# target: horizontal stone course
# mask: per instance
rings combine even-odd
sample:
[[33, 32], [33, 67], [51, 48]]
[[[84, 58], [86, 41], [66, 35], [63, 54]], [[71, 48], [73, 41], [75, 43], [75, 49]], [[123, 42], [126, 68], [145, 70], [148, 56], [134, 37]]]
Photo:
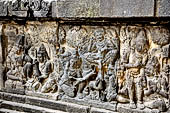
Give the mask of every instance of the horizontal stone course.
[[27, 8], [30, 6], [25, 6], [24, 8], [22, 4], [17, 4], [17, 1], [15, 4], [6, 0], [2, 0], [4, 1], [0, 1], [0, 16], [4, 16], [23, 17], [46, 18], [44, 17], [57, 18], [99, 18], [103, 17], [110, 18], [139, 17], [169, 17], [170, 15], [170, 1], [168, 0], [158, 0], [157, 2], [154, 0], [52, 0], [48, 2], [44, 2], [48, 5], [44, 6], [43, 4], [43, 9], [38, 9]]
[[[92, 107], [81, 105], [70, 103], [59, 101], [52, 100], [40, 98], [28, 96], [24, 95], [14, 94], [4, 92], [0, 92], [0, 102], [2, 102], [2, 108], [10, 109], [11, 106], [13, 106], [13, 110], [21, 110], [26, 111], [33, 110], [31, 111], [35, 112], [33, 111], [40, 112], [42, 108], [42, 110], [46, 110], [45, 109], [62, 111], [61, 113], [67, 112], [72, 113], [101, 113], [118, 113], [113, 111], [98, 108]], [[1, 108], [0, 110], [1, 112]]]
[[101, 0], [100, 3], [100, 16], [103, 17], [153, 17], [154, 15], [154, 0], [110, 0], [104, 1], [106, 0]]
[[53, 2], [53, 9], [52, 9], [54, 14], [53, 17], [93, 17], [153, 17], [154, 15], [154, 0], [137, 0], [139, 1], [133, 0], [93, 0], [78, 0], [80, 1], [74, 0], [68, 0], [62, 1], [58, 0], [60, 1]]
[[158, 11], [158, 12], [157, 16], [160, 17], [170, 17], [170, 0], [159, 0], [157, 5]]

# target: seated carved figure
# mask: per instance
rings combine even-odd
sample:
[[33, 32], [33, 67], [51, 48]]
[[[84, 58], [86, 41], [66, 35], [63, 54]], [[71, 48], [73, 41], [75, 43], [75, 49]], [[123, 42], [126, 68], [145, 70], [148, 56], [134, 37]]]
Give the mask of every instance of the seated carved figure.
[[38, 81], [35, 82], [32, 87], [33, 87], [34, 90], [38, 90], [40, 92], [48, 92], [50, 86], [46, 84], [48, 84], [49, 83], [45, 83], [48, 81], [49, 77], [51, 74], [53, 70], [52, 68], [52, 64], [49, 61], [49, 57], [45, 47], [44, 44], [42, 44], [39, 49], [37, 54], [37, 58], [38, 60], [35, 66], [36, 70], [35, 76], [37, 76]]
[[11, 87], [15, 89], [16, 87], [16, 90], [19, 86], [20, 89], [24, 89], [24, 85], [28, 77], [28, 76], [32, 74], [32, 60], [30, 56], [28, 55], [26, 51], [28, 50], [27, 44], [26, 46], [25, 44], [25, 40], [26, 40], [24, 35], [17, 35], [18, 39], [16, 43], [9, 54], [6, 61], [11, 62], [11, 66], [9, 71], [8, 71], [6, 75], [7, 75], [7, 81], [5, 83], [6, 87]]
[[163, 89], [168, 86], [164, 84], [167, 84], [167, 81], [163, 78], [165, 77], [160, 76], [159, 78], [159, 75], [156, 75], [154, 78], [154, 79], [148, 81], [148, 87], [145, 91], [144, 89], [144, 96], [148, 98], [148, 99], [145, 100], [144, 105], [149, 108], [154, 109], [158, 109], [160, 111], [166, 111], [167, 107], [166, 108], [166, 104], [163, 98], [168, 98], [168, 94], [167, 89]]
[[7, 81], [5, 82], [5, 86], [6, 88], [17, 89], [23, 89], [25, 88], [21, 86], [23, 86], [22, 68], [18, 67], [20, 66], [14, 66], [14, 65], [10, 68], [12, 69], [8, 71], [6, 75], [7, 75]]

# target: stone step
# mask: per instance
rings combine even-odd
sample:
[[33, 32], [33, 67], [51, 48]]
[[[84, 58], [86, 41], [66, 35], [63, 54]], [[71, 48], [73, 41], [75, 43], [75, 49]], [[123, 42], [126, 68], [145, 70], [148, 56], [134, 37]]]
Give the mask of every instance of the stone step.
[[26, 112], [22, 112], [13, 110], [2, 108], [0, 109], [0, 113], [28, 113]]
[[26, 104], [14, 102], [2, 100], [4, 101], [1, 103], [1, 108], [8, 109], [9, 110], [13, 110], [15, 112], [16, 111], [17, 112], [18, 110], [19, 113], [22, 112], [37, 113], [67, 113], [69, 112], [64, 112], [60, 111], [47, 108], [45, 108], [37, 106]]
[[[57, 112], [55, 113], [63, 113], [61, 112], [65, 113], [69, 112], [70, 113], [117, 113], [117, 112], [109, 110], [98, 108], [94, 107], [90, 105], [89, 106], [85, 105], [81, 105], [74, 103], [59, 101], [47, 99], [36, 97], [24, 95], [15, 94], [4, 92], [0, 92], [0, 99], [1, 99], [0, 101], [3, 101], [2, 104], [3, 106], [4, 102], [4, 101], [9, 103], [12, 102], [22, 104], [20, 103], [24, 103], [22, 105], [26, 104], [27, 105], [34, 106], [32, 107], [37, 106], [41, 107], [40, 108], [56, 110]], [[36, 113], [40, 113], [38, 112], [33, 112]], [[34, 108], [33, 109], [34, 111]]]

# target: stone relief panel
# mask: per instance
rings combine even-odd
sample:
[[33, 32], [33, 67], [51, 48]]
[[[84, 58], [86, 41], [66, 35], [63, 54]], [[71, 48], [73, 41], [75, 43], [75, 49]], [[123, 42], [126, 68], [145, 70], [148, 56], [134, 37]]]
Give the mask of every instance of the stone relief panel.
[[148, 26], [144, 27], [136, 26], [92, 26], [84, 25], [80, 26], [64, 25], [59, 25], [55, 22], [27, 22], [26, 25], [18, 25], [14, 23], [4, 25], [4, 35], [7, 44], [6, 48], [6, 72], [5, 89], [10, 90], [23, 90], [29, 95], [37, 96], [37, 95], [58, 100], [74, 102], [78, 102], [81, 104], [95, 105], [106, 109], [117, 110], [119, 111], [128, 109], [137, 110], [147, 110], [166, 111], [170, 103], [169, 98], [170, 92], [169, 88], [170, 64], [170, 33], [168, 28], [161, 26]]
[[34, 23], [29, 22], [31, 23], [27, 23], [25, 26], [14, 24], [10, 24], [4, 25], [5, 27], [4, 32], [8, 45], [6, 48], [7, 49], [6, 58], [6, 71], [7, 71], [6, 75], [7, 79], [5, 82], [5, 87], [8, 89], [19, 89], [26, 90], [24, 89], [31, 90], [38, 90], [38, 87], [42, 87], [39, 81], [44, 81], [49, 75], [52, 71], [53, 67], [52, 63], [52, 59], [55, 59], [55, 51], [56, 51], [54, 46], [58, 46], [55, 38], [57, 37], [56, 30], [57, 32], [57, 26], [56, 22], [48, 23], [48, 22], [41, 24], [43, 23], [36, 22], [38, 23], [32, 22]]
[[5, 0], [7, 1], [2, 0], [4, 1], [0, 1], [0, 6], [1, 12], [0, 16], [8, 16], [6, 15], [10, 16], [25, 17], [49, 17], [47, 16], [51, 15], [51, 2], [53, 1], [45, 0]]

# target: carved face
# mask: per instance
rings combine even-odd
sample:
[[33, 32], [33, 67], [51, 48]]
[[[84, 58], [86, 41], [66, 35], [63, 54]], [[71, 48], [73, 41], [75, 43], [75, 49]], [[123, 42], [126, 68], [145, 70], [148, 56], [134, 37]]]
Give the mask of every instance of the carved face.
[[123, 70], [118, 70], [117, 72], [117, 76], [120, 78], [124, 76], [124, 74]]
[[143, 45], [142, 44], [138, 44], [137, 46], [136, 44], [136, 48], [138, 52], [142, 52], [143, 50]]
[[16, 51], [16, 54], [19, 55], [20, 55], [23, 50], [22, 47], [18, 46], [15, 47]]
[[40, 63], [43, 63], [45, 59], [45, 56], [42, 54], [37, 54], [37, 58]]
[[104, 31], [101, 29], [97, 30], [96, 30], [94, 34], [96, 38], [98, 41], [102, 41], [104, 37]]

